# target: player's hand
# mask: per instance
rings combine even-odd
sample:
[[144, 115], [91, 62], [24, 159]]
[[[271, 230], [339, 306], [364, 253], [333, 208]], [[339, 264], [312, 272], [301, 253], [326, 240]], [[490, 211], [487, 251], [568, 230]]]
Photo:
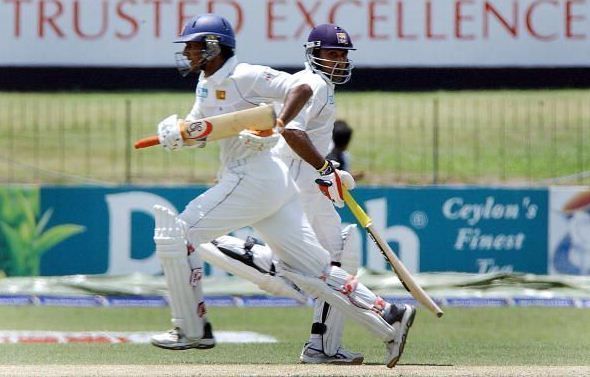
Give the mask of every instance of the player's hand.
[[205, 138], [203, 139], [194, 139], [184, 140], [184, 146], [188, 148], [203, 148], [205, 147], [207, 143], [207, 139]]
[[244, 130], [239, 133], [239, 138], [243, 145], [250, 149], [258, 151], [268, 150], [272, 148], [277, 142], [280, 136], [276, 131], [271, 130], [265, 131], [260, 131]]
[[[184, 144], [179, 125], [180, 124], [179, 119], [177, 114], [173, 114], [161, 121], [158, 125], [158, 138], [160, 143], [165, 149], [169, 150], [174, 151], [178, 150], [182, 148]], [[183, 121], [180, 119], [181, 123]]]
[[320, 174], [320, 178], [316, 179], [315, 181], [322, 193], [332, 201], [336, 207], [341, 208], [345, 206], [343, 191], [347, 189], [351, 190], [355, 188], [356, 184], [353, 177], [346, 171], [335, 169], [340, 164], [330, 161], [326, 161], [322, 169], [317, 170]]

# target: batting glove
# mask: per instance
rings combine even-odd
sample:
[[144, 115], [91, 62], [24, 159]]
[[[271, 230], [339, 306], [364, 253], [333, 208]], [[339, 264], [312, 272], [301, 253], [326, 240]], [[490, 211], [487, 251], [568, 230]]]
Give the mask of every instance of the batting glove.
[[239, 138], [243, 145], [250, 149], [258, 151], [268, 150], [272, 148], [277, 142], [280, 136], [277, 132], [270, 130], [268, 131], [273, 132], [268, 136], [260, 136], [265, 134], [256, 131], [248, 130], [244, 130], [239, 133]]
[[321, 192], [332, 201], [336, 207], [341, 208], [345, 205], [343, 193], [345, 189], [351, 190], [355, 188], [356, 184], [353, 177], [346, 171], [335, 169], [339, 165], [338, 163], [326, 160], [323, 167], [318, 171], [321, 177], [315, 180]]
[[179, 150], [184, 146], [202, 148], [206, 145], [206, 139], [195, 139], [197, 140], [190, 139], [185, 142], [182, 137], [181, 128], [184, 124], [184, 120], [179, 118], [175, 113], [161, 121], [158, 125], [158, 138], [161, 145], [166, 149], [170, 151], [175, 151]]
[[180, 131], [178, 115], [177, 114], [173, 114], [161, 121], [158, 125], [158, 138], [160, 143], [165, 149], [169, 150], [174, 151], [178, 150], [182, 148], [184, 144], [182, 136]]

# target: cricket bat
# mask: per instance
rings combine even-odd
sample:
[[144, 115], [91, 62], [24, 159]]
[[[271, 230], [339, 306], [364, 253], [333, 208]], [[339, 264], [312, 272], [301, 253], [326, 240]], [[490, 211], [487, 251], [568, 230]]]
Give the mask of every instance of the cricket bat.
[[361, 226], [365, 228], [371, 238], [377, 246], [385, 258], [392, 267], [394, 271], [403, 285], [414, 298], [438, 317], [440, 318], [444, 313], [440, 308], [424, 290], [420, 286], [414, 279], [407, 269], [391, 249], [386, 241], [383, 240], [373, 227], [372, 220], [346, 189], [343, 189], [344, 200], [347, 205]]
[[[249, 129], [257, 133], [261, 136], [271, 133], [276, 121], [276, 115], [273, 106], [269, 104], [264, 104], [257, 107], [204, 118], [189, 122], [179, 119], [179, 125], [184, 142], [189, 142], [205, 138], [209, 141], [219, 140], [239, 134], [242, 130]], [[154, 146], [159, 144], [158, 136], [154, 135], [138, 140], [134, 145], [135, 149], [139, 149]]]

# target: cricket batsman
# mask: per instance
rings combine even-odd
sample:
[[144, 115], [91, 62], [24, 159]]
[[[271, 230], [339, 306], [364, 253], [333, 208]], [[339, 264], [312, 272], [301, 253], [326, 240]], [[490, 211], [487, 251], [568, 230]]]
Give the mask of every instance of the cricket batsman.
[[[386, 345], [385, 365], [394, 367], [403, 351], [408, 326], [413, 318], [407, 310], [401, 313], [395, 307], [373, 293], [353, 276], [331, 262], [330, 253], [321, 246], [306, 217], [295, 184], [286, 165], [269, 151], [273, 143], [264, 144], [263, 149], [248, 145], [252, 139], [242, 136], [220, 140], [221, 164], [218, 183], [191, 201], [179, 215], [164, 207], [154, 206], [156, 221], [154, 236], [156, 251], [163, 268], [169, 293], [173, 327], [172, 331], [152, 336], [152, 345], [168, 349], [210, 348], [215, 346], [215, 340], [206, 313], [202, 289], [203, 268], [201, 254], [204, 249], [216, 247], [210, 242], [241, 227], [251, 226], [262, 236], [278, 258], [277, 275], [286, 279], [310, 295], [324, 301], [364, 326]], [[186, 72], [199, 72], [195, 104], [184, 121], [175, 115], [167, 117], [158, 126], [159, 143], [167, 150], [178, 150], [185, 147], [179, 125], [202, 118], [251, 108], [263, 103], [283, 103], [281, 114], [277, 120], [277, 128], [281, 129], [292, 121], [308, 100], [302, 94], [308, 90], [297, 90], [298, 86], [293, 86], [289, 75], [267, 67], [239, 63], [234, 55], [236, 42], [232, 27], [225, 18], [212, 14], [204, 14], [189, 20], [176, 42], [186, 44], [182, 56], [187, 59]], [[341, 181], [339, 172], [322, 167], [320, 176], [337, 190]], [[207, 139], [201, 139], [190, 146], [206, 147]]]

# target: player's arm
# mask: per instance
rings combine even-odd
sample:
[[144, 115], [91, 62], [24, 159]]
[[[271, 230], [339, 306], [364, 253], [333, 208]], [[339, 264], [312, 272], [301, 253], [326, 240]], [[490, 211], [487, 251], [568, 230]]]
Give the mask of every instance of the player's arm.
[[294, 87], [289, 91], [285, 100], [284, 105], [280, 114], [277, 118], [277, 126], [283, 130], [282, 135], [292, 150], [300, 156], [303, 160], [307, 162], [315, 168], [319, 169], [324, 165], [325, 159], [314, 146], [306, 132], [302, 130], [293, 128], [285, 128], [285, 125], [292, 121], [300, 112], [313, 95], [313, 91], [308, 84], [302, 84]]
[[[233, 80], [243, 98], [249, 102], [254, 104], [259, 103], [278, 103], [282, 102], [290, 87], [292, 80], [292, 76], [288, 73], [276, 70], [270, 67], [257, 65], [239, 64], [234, 73], [234, 77], [240, 77]], [[262, 133], [249, 130], [244, 130], [239, 133], [239, 138], [243, 145], [250, 149], [260, 151], [269, 150], [276, 144], [280, 137], [275, 126], [270, 133], [266, 132]]]
[[[344, 207], [344, 202], [343, 185], [349, 189], [353, 189], [355, 185], [354, 179], [348, 172], [337, 170], [335, 166], [329, 161], [324, 158], [313, 144], [306, 131], [294, 127], [290, 128], [284, 128], [282, 134], [285, 140], [292, 150], [300, 156], [305, 161], [314, 167], [318, 172], [320, 177], [316, 181], [321, 192], [331, 200], [338, 207]], [[296, 117], [302, 122], [306, 123], [313, 115], [317, 111], [313, 107], [313, 103], [304, 110], [302, 110], [306, 103], [312, 98], [313, 92], [310, 86], [306, 84], [302, 84], [295, 87], [289, 91], [283, 109], [277, 119], [278, 126], [283, 126], [291, 121]]]

